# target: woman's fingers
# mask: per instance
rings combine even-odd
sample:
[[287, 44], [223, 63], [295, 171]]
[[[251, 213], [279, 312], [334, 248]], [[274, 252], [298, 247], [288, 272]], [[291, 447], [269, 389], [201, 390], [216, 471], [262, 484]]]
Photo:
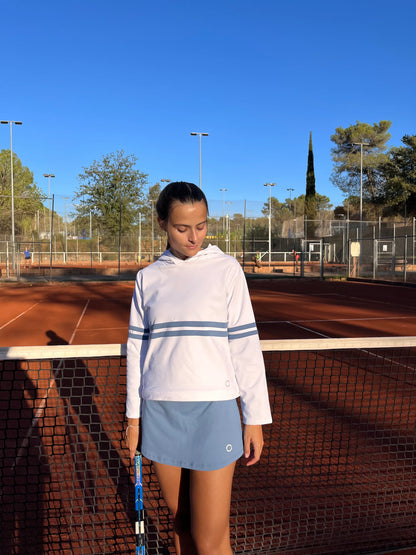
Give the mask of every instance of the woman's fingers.
[[126, 444], [129, 450], [129, 452], [131, 460], [134, 460], [135, 454], [137, 449], [139, 436], [139, 430], [138, 426], [128, 426], [126, 430]]
[[263, 440], [262, 425], [245, 425], [244, 430], [244, 455], [246, 459], [246, 465], [250, 466], [258, 462], [260, 459], [263, 446]]

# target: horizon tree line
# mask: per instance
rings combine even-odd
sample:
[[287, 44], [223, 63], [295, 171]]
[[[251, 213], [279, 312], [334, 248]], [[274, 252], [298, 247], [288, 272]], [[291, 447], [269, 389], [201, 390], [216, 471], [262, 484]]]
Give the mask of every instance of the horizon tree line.
[[[416, 135], [406, 135], [401, 139], [402, 145], [389, 147], [391, 121], [381, 121], [372, 125], [357, 121], [353, 126], [336, 128], [331, 140], [334, 144], [330, 154], [334, 163], [331, 182], [345, 194], [343, 205], [332, 208], [329, 198], [317, 192], [314, 168], [314, 157], [311, 131], [309, 137], [306, 171], [305, 194], [282, 202], [271, 196], [271, 208], [274, 233], [282, 233], [282, 222], [289, 219], [304, 217], [307, 223], [307, 235], [313, 237], [316, 230], [316, 221], [319, 215], [332, 213], [335, 218], [357, 219], [361, 200], [364, 218], [375, 219], [379, 217], [396, 218], [416, 216]], [[106, 155], [84, 168], [78, 177], [79, 185], [74, 194], [75, 210], [69, 215], [77, 228], [89, 229], [91, 217], [95, 231], [103, 237], [135, 232], [141, 224], [146, 231], [147, 222], [154, 223], [154, 205], [161, 188], [160, 182], [149, 186], [148, 176], [137, 168], [138, 158], [134, 155], [127, 155], [121, 150]], [[50, 214], [43, 195], [33, 179], [33, 174], [14, 153], [13, 165], [14, 179], [15, 230], [17, 235], [28, 235], [33, 229], [33, 223], [39, 212]], [[10, 151], [3, 149], [0, 153], [0, 234], [6, 236], [10, 231], [11, 222], [10, 207]], [[259, 220], [268, 215], [269, 205], [265, 202]]]

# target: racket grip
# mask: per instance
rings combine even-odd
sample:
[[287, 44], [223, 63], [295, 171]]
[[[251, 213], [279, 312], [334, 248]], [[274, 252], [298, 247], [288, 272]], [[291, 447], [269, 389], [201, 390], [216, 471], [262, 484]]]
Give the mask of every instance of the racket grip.
[[143, 495], [142, 472], [142, 466], [141, 453], [136, 450], [135, 459], [135, 503], [136, 519], [135, 526], [136, 548], [136, 555], [145, 555], [145, 535], [144, 516]]

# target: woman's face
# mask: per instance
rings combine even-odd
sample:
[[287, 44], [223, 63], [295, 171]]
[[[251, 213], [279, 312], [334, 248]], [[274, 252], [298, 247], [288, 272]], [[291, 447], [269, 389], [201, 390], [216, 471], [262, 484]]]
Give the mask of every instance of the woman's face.
[[163, 221], [159, 219], [159, 225], [167, 234], [171, 252], [177, 257], [184, 260], [195, 255], [201, 250], [203, 242], [207, 233], [207, 209], [205, 203], [202, 201], [191, 203], [182, 203], [176, 200], [171, 206], [169, 216], [167, 220]]

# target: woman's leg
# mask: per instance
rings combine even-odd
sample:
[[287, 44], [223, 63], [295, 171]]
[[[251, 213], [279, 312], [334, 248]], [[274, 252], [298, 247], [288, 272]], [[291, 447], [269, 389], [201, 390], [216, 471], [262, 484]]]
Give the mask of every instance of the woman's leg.
[[191, 471], [190, 478], [191, 528], [192, 536], [196, 546], [198, 555], [232, 555], [229, 525], [232, 483], [235, 466], [235, 462], [227, 467], [213, 471]]
[[177, 555], [232, 555], [229, 525], [232, 483], [235, 467], [235, 463], [221, 469], [213, 471], [199, 471], [183, 469], [154, 462], [153, 464], [158, 478], [162, 494], [174, 519], [175, 544]]
[[177, 555], [198, 555], [191, 534], [190, 494], [189, 489], [190, 471], [179, 467], [153, 462], [154, 467], [158, 478], [163, 497], [174, 519], [174, 528], [175, 546]]

